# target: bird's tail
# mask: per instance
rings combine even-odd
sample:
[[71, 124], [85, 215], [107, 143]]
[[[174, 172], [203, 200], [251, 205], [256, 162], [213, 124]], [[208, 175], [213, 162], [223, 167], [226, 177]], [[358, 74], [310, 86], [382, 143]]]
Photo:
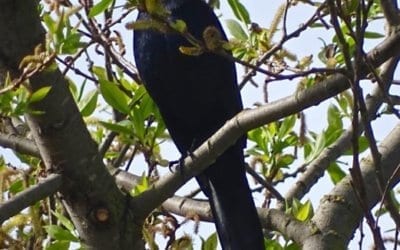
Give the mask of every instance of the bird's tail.
[[263, 236], [261, 226], [245, 174], [245, 172], [242, 149], [234, 146], [226, 151], [223, 155], [218, 158], [216, 162], [205, 171], [205, 175], [208, 180], [207, 191], [206, 193], [209, 198], [215, 222], [222, 247], [225, 250], [260, 250], [265, 249]]

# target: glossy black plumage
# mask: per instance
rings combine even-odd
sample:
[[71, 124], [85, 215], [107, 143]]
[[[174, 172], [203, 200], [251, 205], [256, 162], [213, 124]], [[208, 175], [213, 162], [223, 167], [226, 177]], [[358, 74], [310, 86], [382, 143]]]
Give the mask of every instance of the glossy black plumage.
[[[172, 138], [180, 152], [184, 155], [198, 146], [218, 129], [229, 119], [242, 110], [242, 103], [236, 80], [235, 64], [213, 53], [206, 53], [199, 56], [188, 56], [179, 52], [179, 46], [190, 46], [188, 42], [179, 35], [170, 33], [166, 34], [153, 30], [137, 30], [134, 34], [134, 51], [136, 63], [139, 73], [149, 93], [157, 104]], [[218, 158], [216, 162], [197, 178], [203, 192], [209, 197], [220, 241], [224, 249], [258, 250], [264, 249], [263, 238], [260, 224], [245, 175], [243, 152], [245, 145], [244, 136]], [[184, 20], [188, 26], [189, 32], [198, 39], [202, 39], [202, 32], [209, 26], [215, 26], [225, 38], [221, 25], [210, 7], [201, 0], [165, 0], [164, 4], [171, 13], [171, 18]], [[140, 12], [137, 20], [144, 20], [149, 18], [148, 14]]]

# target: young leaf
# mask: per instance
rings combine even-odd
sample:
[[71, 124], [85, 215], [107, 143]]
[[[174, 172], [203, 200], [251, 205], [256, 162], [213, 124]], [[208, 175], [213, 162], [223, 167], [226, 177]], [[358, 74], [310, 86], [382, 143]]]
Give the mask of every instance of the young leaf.
[[100, 86], [100, 90], [103, 97], [108, 104], [115, 109], [125, 114], [129, 113], [130, 108], [128, 104], [130, 99], [126, 94], [122, 91], [112, 82], [105, 80], [100, 80], [102, 79], [99, 80]]
[[206, 240], [202, 239], [202, 244], [201, 249], [204, 250], [216, 250], [218, 244], [217, 235], [218, 234], [214, 233], [210, 235]]
[[241, 25], [235, 20], [231, 19], [227, 19], [229, 20], [226, 20], [226, 24], [231, 34], [237, 39], [242, 41], [246, 41], [248, 39], [248, 35], [246, 33], [243, 29]]
[[335, 163], [331, 163], [327, 169], [329, 175], [333, 183], [335, 184], [342, 180], [346, 175], [340, 167]]
[[99, 81], [102, 80], [106, 80], [107, 78], [107, 74], [105, 68], [97, 66], [93, 66], [91, 69], [91, 70], [97, 77]]
[[15, 194], [16, 194], [24, 190], [24, 184], [22, 180], [17, 180], [13, 182], [10, 186], [8, 190], [10, 193]]
[[79, 103], [79, 108], [82, 115], [82, 116], [86, 117], [91, 115], [95, 110], [96, 106], [97, 106], [98, 92], [97, 90], [93, 90], [88, 93], [85, 96]]
[[[359, 149], [359, 153], [361, 153], [367, 149], [368, 149], [369, 145], [367, 138], [364, 136], [360, 136], [358, 139]], [[352, 155], [354, 150], [350, 149], [348, 150], [343, 154], [346, 155]]]
[[248, 11], [247, 10], [239, 1], [240, 0], [228, 0], [228, 2], [236, 17], [240, 20], [246, 24], [250, 24], [251, 23]]
[[337, 129], [342, 129], [343, 127], [342, 117], [340, 111], [335, 105], [331, 104], [328, 108], [328, 121], [329, 127], [331, 127]]
[[313, 213], [313, 208], [311, 202], [308, 200], [306, 203], [301, 205], [298, 210], [296, 216], [297, 219], [301, 221], [305, 221], [310, 218], [312, 217]]
[[292, 203], [292, 206], [290, 210], [293, 216], [297, 219], [301, 221], [305, 221], [312, 217], [313, 215], [313, 208], [311, 203], [309, 200], [303, 204], [298, 200], [296, 199], [294, 199]]
[[132, 189], [130, 193], [131, 193], [132, 196], [136, 196], [147, 190], [149, 187], [149, 183], [147, 178], [145, 174], [143, 174], [141, 178], [141, 182]]
[[187, 26], [185, 22], [186, 21], [184, 21], [180, 19], [179, 19], [175, 21], [170, 23], [170, 25], [172, 28], [180, 33], [185, 33], [187, 30]]
[[105, 128], [112, 131], [123, 134], [132, 135], [133, 133], [133, 126], [130, 121], [126, 120], [124, 120], [117, 123], [118, 124], [113, 123], [103, 122], [100, 121], [99, 123]]
[[51, 244], [44, 249], [47, 250], [69, 250], [70, 248], [70, 241], [64, 241], [66, 240], [62, 241], [56, 240], [56, 241], [49, 243]]
[[375, 32], [371, 32], [367, 31], [364, 33], [364, 37], [368, 39], [376, 39], [385, 37], [386, 36], [380, 33]]
[[312, 148], [310, 154], [308, 154], [305, 160], [306, 163], [308, 163], [315, 159], [318, 155], [319, 156], [324, 149], [326, 145], [326, 135], [325, 133], [321, 133], [317, 136], [316, 140], [312, 146]]
[[51, 89], [51, 86], [47, 86], [39, 89], [33, 93], [31, 95], [29, 99], [29, 103], [32, 103], [37, 102], [43, 99], [48, 94]]
[[52, 238], [58, 240], [65, 240], [69, 241], [78, 242], [79, 240], [78, 238], [74, 236], [71, 232], [57, 225], [47, 225], [49, 226], [44, 226], [44, 227], [46, 231], [50, 236]]
[[285, 118], [279, 127], [278, 132], [278, 138], [282, 138], [292, 131], [296, 121], [296, 117], [295, 115], [291, 115], [291, 116]]
[[75, 228], [71, 221], [66, 217], [62, 214], [57, 212], [52, 212], [52, 213], [58, 220], [67, 230], [71, 231], [75, 230]]
[[89, 14], [88, 13], [89, 18], [92, 18], [98, 15], [103, 12], [112, 4], [113, 0], [102, 0], [96, 4], [90, 9]]

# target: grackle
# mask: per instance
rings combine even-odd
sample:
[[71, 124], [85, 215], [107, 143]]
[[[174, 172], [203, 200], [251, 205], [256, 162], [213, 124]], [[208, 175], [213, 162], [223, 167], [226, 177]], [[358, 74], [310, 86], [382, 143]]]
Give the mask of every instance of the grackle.
[[[158, 107], [171, 136], [179, 151], [185, 154], [202, 143], [221, 127], [224, 123], [242, 110], [242, 103], [236, 80], [236, 72], [234, 63], [219, 55], [209, 52], [196, 56], [183, 54], [179, 50], [179, 46], [191, 46], [184, 37], [176, 33], [165, 33], [152, 29], [134, 30], [134, 52], [137, 68], [146, 88]], [[243, 137], [223, 153], [210, 167], [196, 177], [202, 190], [209, 199], [219, 238], [223, 249], [228, 250], [257, 250], [264, 249], [264, 242], [260, 223], [245, 174], [243, 150], [247, 139]], [[212, 9], [203, 0], [162, 0], [165, 9], [169, 11], [171, 20], [184, 20], [190, 33], [197, 39], [202, 40], [204, 30], [213, 25], [221, 34], [222, 38], [226, 39], [222, 27]], [[150, 20], [150, 15], [144, 11], [139, 11], [138, 20]]]

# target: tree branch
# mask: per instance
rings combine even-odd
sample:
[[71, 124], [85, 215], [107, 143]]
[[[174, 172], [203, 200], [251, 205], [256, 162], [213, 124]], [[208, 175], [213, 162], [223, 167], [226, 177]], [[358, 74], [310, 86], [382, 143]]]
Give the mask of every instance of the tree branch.
[[50, 174], [47, 178], [40, 181], [35, 185], [28, 188], [22, 191], [12, 198], [4, 203], [0, 204], [0, 225], [6, 220], [15, 215], [25, 208], [34, 204], [38, 201], [43, 199], [57, 192], [60, 187], [62, 183], [62, 176], [58, 174]]
[[31, 155], [35, 156], [39, 156], [39, 152], [37, 147], [34, 142], [34, 141], [27, 139], [27, 138], [12, 134], [6, 134], [0, 133], [0, 145], [6, 148], [9, 148], [19, 153]]
[[[309, 166], [307, 166], [306, 170], [299, 178], [296, 182], [288, 191], [285, 196], [288, 201], [294, 198], [301, 199], [312, 187], [323, 174], [328, 167], [330, 163], [335, 161], [340, 156], [351, 146], [351, 140], [353, 132], [353, 128], [350, 128], [342, 134], [335, 143], [323, 150], [319, 157], [312, 161]], [[382, 71], [381, 78], [384, 82], [386, 87], [383, 91], [379, 85], [373, 90], [371, 94], [366, 97], [367, 113], [370, 120], [374, 119], [377, 111], [382, 104], [387, 91], [393, 78], [394, 71], [399, 59], [396, 57], [391, 59], [382, 66]], [[363, 125], [360, 121], [358, 132], [359, 136], [363, 131]], [[284, 205], [282, 202], [280, 205], [281, 209]]]
[[[276, 230], [293, 239], [297, 242], [303, 242], [305, 237], [312, 235], [312, 227], [296, 220], [282, 211], [274, 209], [257, 208], [262, 225], [265, 229]], [[163, 208], [172, 213], [185, 217], [192, 217], [197, 218], [203, 221], [213, 222], [211, 210], [208, 201], [203, 201], [187, 198], [177, 196], [173, 196], [162, 203]], [[123, 171], [115, 171], [116, 182], [128, 191], [133, 189], [135, 185], [139, 184], [140, 177], [134, 175]]]
[[391, 28], [395, 28], [400, 25], [400, 18], [398, 14], [399, 9], [398, 11], [397, 1], [391, 0], [380, 0], [381, 7], [384, 15], [388, 24]]
[[[312, 220], [315, 226], [318, 230], [315, 234], [309, 237], [303, 242], [303, 249], [344, 249], [353, 236], [353, 233], [357, 228], [363, 215], [363, 210], [358, 201], [357, 196], [352, 187], [352, 181], [351, 176], [346, 176], [341, 182], [337, 184], [329, 194], [324, 197]], [[379, 147], [379, 151], [382, 156], [381, 160], [382, 174], [385, 181], [392, 179], [391, 186], [392, 187], [399, 182], [400, 176], [391, 177], [400, 162], [400, 125], [397, 125], [391, 132], [382, 142]], [[377, 204], [381, 197], [375, 173], [375, 167], [370, 156], [361, 162], [361, 169], [364, 182], [369, 184], [365, 188], [367, 198], [366, 203], [370, 209]]]
[[[40, 152], [41, 158], [50, 172], [60, 173], [63, 177], [63, 184], [59, 190], [79, 234], [88, 249], [143, 249], [144, 245], [142, 235], [142, 218], [147, 215], [134, 216], [126, 211], [126, 197], [120, 192], [113, 179], [106, 169], [98, 152], [98, 148], [90, 135], [68, 88], [68, 84], [59, 70], [50, 67], [30, 78], [29, 85], [30, 91], [34, 92], [44, 87], [50, 87], [50, 91], [43, 99], [30, 104], [29, 108], [32, 112], [25, 115], [33, 137]], [[8, 34], [0, 39], [0, 59], [4, 64], [5, 70], [10, 71], [13, 78], [17, 78], [21, 73], [18, 68], [21, 60], [28, 55], [33, 54], [34, 48], [45, 41], [45, 31], [42, 26], [37, 7], [38, 1], [10, 0], [4, 0], [0, 12], [0, 34]], [[101, 218], [97, 216], [99, 210], [108, 212], [108, 218]], [[123, 220], [127, 223], [119, 223]]]

